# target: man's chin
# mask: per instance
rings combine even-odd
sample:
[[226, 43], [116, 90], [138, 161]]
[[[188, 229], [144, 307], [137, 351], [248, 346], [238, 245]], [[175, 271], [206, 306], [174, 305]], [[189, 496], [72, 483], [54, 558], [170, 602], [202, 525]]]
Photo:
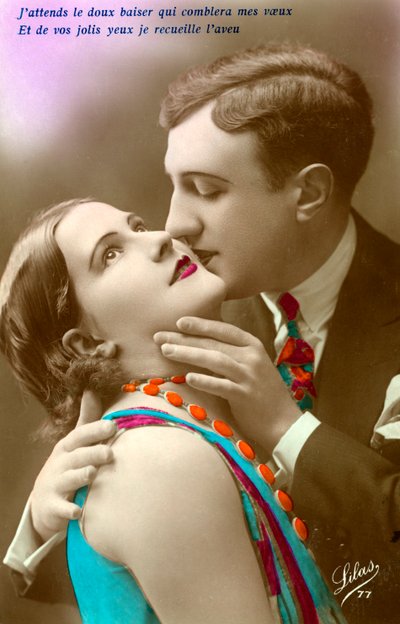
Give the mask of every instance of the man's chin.
[[[254, 291], [254, 289], [249, 288], [249, 284], [247, 282], [246, 284], [234, 283], [230, 280], [226, 280], [225, 282], [227, 286], [225, 301], [248, 298], [259, 294], [259, 291]], [[220, 277], [224, 280], [223, 276]]]
[[207, 265], [203, 264], [203, 265], [207, 270], [209, 272], [221, 279], [225, 285], [225, 301], [233, 299], [242, 298], [248, 296], [240, 294], [242, 289], [240, 287], [233, 279], [232, 281], [232, 275], [226, 275], [222, 269], [218, 265], [218, 260], [214, 257], [208, 261]]
[[240, 299], [249, 297], [260, 293], [254, 292], [249, 288], [249, 283], [247, 282], [244, 284], [235, 280], [234, 276], [225, 274], [218, 261], [218, 254], [215, 254], [205, 262], [200, 261], [207, 270], [209, 272], [220, 278], [224, 283], [226, 288], [225, 301], [236, 299]]

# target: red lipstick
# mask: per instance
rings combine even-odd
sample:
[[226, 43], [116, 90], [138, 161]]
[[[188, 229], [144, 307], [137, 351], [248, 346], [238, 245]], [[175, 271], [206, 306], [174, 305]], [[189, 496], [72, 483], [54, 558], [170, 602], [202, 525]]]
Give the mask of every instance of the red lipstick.
[[170, 285], [177, 281], [182, 280], [188, 277], [197, 271], [198, 267], [196, 263], [192, 262], [191, 258], [185, 254], [180, 257], [175, 266], [175, 268]]

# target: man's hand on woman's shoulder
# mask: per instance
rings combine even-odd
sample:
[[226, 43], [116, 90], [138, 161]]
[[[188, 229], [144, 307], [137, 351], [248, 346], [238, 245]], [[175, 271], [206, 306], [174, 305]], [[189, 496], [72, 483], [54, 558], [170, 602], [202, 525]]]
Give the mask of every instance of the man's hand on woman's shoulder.
[[79, 518], [81, 514], [81, 509], [71, 501], [75, 493], [79, 488], [92, 482], [99, 466], [112, 461], [113, 457], [112, 450], [103, 443], [117, 431], [114, 422], [98, 420], [101, 416], [100, 405], [93, 393], [85, 391], [82, 401], [80, 416], [76, 428], [57, 443], [36, 479], [30, 499], [32, 522], [36, 532], [44, 542], [51, 538], [54, 534], [66, 528], [69, 520]]

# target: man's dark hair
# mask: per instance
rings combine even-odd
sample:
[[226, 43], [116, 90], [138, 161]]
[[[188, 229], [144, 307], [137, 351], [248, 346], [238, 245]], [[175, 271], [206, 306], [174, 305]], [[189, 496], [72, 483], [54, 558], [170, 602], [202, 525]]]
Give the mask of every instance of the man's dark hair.
[[254, 131], [258, 137], [260, 157], [266, 168], [268, 180], [272, 190], [280, 189], [289, 175], [312, 163], [324, 163], [332, 170], [338, 191], [350, 197], [356, 184], [366, 168], [373, 139], [372, 102], [364, 84], [358, 74], [321, 51], [295, 45], [272, 44], [238, 52], [230, 56], [220, 58], [211, 63], [190, 69], [170, 84], [168, 93], [161, 105], [160, 124], [168, 130], [176, 126], [185, 118], [208, 102], [213, 101], [212, 119], [220, 129], [229, 132]]

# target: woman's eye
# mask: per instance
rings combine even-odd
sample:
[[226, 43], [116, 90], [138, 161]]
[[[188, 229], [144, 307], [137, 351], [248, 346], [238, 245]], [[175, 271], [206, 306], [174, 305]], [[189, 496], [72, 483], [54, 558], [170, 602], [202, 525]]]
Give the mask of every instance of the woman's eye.
[[130, 227], [132, 231], [137, 232], [145, 232], [148, 230], [147, 229], [143, 221], [140, 217], [136, 216], [134, 216], [130, 221]]
[[108, 266], [114, 262], [120, 255], [122, 252], [122, 250], [117, 248], [109, 248], [104, 251], [103, 256], [103, 262], [104, 266]]

